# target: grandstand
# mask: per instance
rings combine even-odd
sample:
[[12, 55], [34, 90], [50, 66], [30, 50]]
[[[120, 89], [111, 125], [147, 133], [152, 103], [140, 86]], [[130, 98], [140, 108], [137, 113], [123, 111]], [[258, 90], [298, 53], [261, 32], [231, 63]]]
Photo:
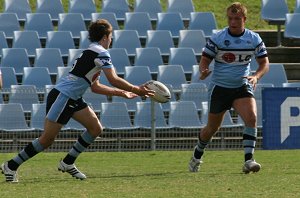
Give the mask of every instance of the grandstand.
[[[88, 150], [93, 151], [135, 151], [156, 149], [161, 150], [191, 150], [197, 140], [197, 135], [205, 120], [205, 101], [199, 103], [186, 98], [182, 99], [183, 93], [181, 87], [184, 84], [202, 83], [192, 81], [193, 73], [193, 65], [197, 65], [201, 58], [201, 53], [196, 53], [192, 47], [180, 46], [180, 31], [184, 30], [186, 34], [194, 32], [196, 26], [191, 29], [190, 23], [195, 22], [191, 15], [202, 12], [191, 0], [187, 4], [173, 5], [184, 0], [172, 1], [164, 0], [151, 0], [156, 7], [151, 10], [149, 0], [118, 0], [120, 4], [105, 5], [106, 13], [110, 13], [119, 28], [114, 33], [121, 45], [114, 42], [111, 49], [112, 54], [116, 51], [123, 51], [126, 57], [118, 55], [111, 61], [118, 63], [117, 71], [119, 76], [126, 77], [126, 67], [133, 67], [142, 66], [148, 77], [154, 80], [160, 78], [159, 68], [176, 66], [184, 63], [172, 62], [176, 49], [182, 48], [194, 53], [194, 63], [187, 66], [181, 65], [184, 79], [180, 85], [171, 84], [172, 78], [168, 87], [173, 88], [174, 96], [170, 102], [162, 105], [165, 127], [152, 128], [139, 126], [135, 121], [136, 109], [141, 102], [149, 103], [149, 99], [135, 100], [133, 105], [127, 101], [122, 100], [126, 107], [130, 123], [123, 127], [113, 128], [104, 125], [104, 132]], [[39, 136], [41, 132], [40, 128], [34, 128], [32, 120], [35, 104], [44, 104], [47, 93], [47, 87], [55, 86], [61, 68], [68, 69], [72, 64], [71, 52], [80, 52], [84, 37], [79, 34], [86, 32], [89, 23], [97, 14], [102, 13], [102, 1], [91, 0], [87, 6], [73, 5], [78, 8], [86, 8], [71, 11], [69, 16], [68, 0], [54, 2], [63, 4], [58, 7], [57, 19], [50, 16], [52, 24], [48, 27], [42, 26], [35, 26], [31, 29], [26, 20], [29, 16], [33, 18], [36, 13], [37, 7], [36, 1], [22, 0], [22, 4], [29, 4], [25, 8], [32, 8], [21, 12], [22, 18], [17, 8], [8, 10], [3, 6], [0, 18], [0, 33], [4, 39], [0, 42], [1, 58], [0, 68], [4, 77], [4, 88], [1, 92], [0, 114], [4, 112], [1, 107], [12, 103], [12, 97], [16, 101], [25, 100], [29, 94], [34, 94], [37, 103], [30, 103], [30, 107], [21, 107], [23, 114], [17, 114], [15, 110], [7, 111], [11, 115], [7, 116], [0, 115], [0, 152], [13, 152], [21, 149], [34, 138]], [[284, 32], [293, 20], [285, 20], [285, 16], [292, 15], [294, 11], [287, 11], [277, 24], [275, 19], [265, 18], [266, 14], [260, 17], [271, 25], [275, 24], [281, 27], [276, 30], [254, 30], [260, 34], [266, 44], [272, 69], [278, 66], [282, 68], [279, 73], [280, 77], [276, 75], [270, 75], [271, 80], [263, 83], [270, 84], [274, 87], [284, 87], [284, 84], [300, 81], [300, 36], [289, 36]], [[241, 149], [242, 133], [243, 127], [239, 122], [238, 114], [232, 110], [229, 115], [232, 122], [224, 124], [208, 149]], [[173, 123], [172, 107], [176, 102], [180, 103], [187, 100], [193, 103], [196, 108], [199, 127], [181, 127]], [[33, 69], [28, 68], [41, 67], [45, 68], [55, 66], [52, 72], [46, 71], [46, 77], [42, 77], [43, 80], [48, 79], [48, 85], [42, 84], [45, 82], [34, 81], [38, 87], [38, 91], [33, 93], [31, 89], [22, 89], [27, 94], [14, 94], [13, 90], [16, 85], [25, 85], [25, 74], [30, 76]], [[48, 151], [64, 151], [69, 149], [83, 129], [73, 126], [71, 123], [62, 130], [54, 144]], [[141, 22], [132, 20], [130, 24], [126, 21], [137, 8], [134, 2], [139, 2], [139, 7], [143, 7], [141, 4], [147, 1], [147, 6], [143, 10], [142, 16], [147, 18], [148, 29], [141, 30]], [[159, 59], [163, 62], [158, 65], [153, 65], [154, 60], [148, 59], [143, 61], [143, 65], [137, 64], [137, 55], [141, 54], [142, 49], [146, 48], [159, 53]], [[38, 43], [35, 49], [27, 49], [28, 45], [15, 47], [16, 39], [21, 43], [28, 41], [28, 37], [14, 36], [14, 35], [27, 31], [38, 37]], [[43, 56], [47, 57], [46, 52], [59, 54], [58, 61], [61, 65], [43, 62], [43, 66], [38, 66], [37, 61], [40, 56], [37, 52], [48, 48], [52, 50], [43, 50]], [[121, 101], [110, 97], [100, 96], [97, 102], [94, 97], [89, 104], [94, 107], [101, 121], [102, 118], [101, 100], [109, 104]], [[159, 39], [154, 43], [154, 33], [160, 31], [165, 32], [169, 42], [161, 46], [155, 45], [163, 43]], [[20, 50], [10, 50], [9, 49], [21, 49], [28, 57], [21, 63], [16, 61], [12, 52]], [[190, 95], [205, 94], [206, 84], [203, 83], [201, 87], [189, 89]], [[259, 125], [258, 132], [257, 148], [263, 148], [263, 126]], [[55, 32], [69, 37], [63, 38], [53, 45], [49, 44]], [[128, 37], [116, 36], [130, 31], [135, 37], [135, 45], [128, 43]], [[170, 25], [169, 17], [162, 18], [169, 13], [175, 13], [179, 23]], [[19, 129], [20, 124], [14, 115], [25, 118], [27, 126]], [[213, 17], [212, 24], [201, 24], [204, 26], [211, 26], [221, 28], [218, 22], [218, 17]], [[48, 13], [46, 17], [49, 18], [51, 8], [44, 7], [38, 13]], [[34, 124], [42, 125], [43, 119], [35, 120]], [[77, 16], [76, 23], [71, 23], [74, 19], [67, 20], [66, 16], [70, 18]], [[5, 128], [7, 122], [12, 123], [12, 128]], [[276, 13], [276, 8], [265, 8], [274, 10], [270, 13]], [[172, 10], [169, 6], [168, 2], [172, 2]], [[195, 42], [188, 41], [189, 46]], [[1, 1], [5, 5], [9, 1]], [[205, 35], [205, 39], [209, 38], [209, 34]], [[147, 47], [151, 39], [152, 45]], [[81, 22], [79, 28], [78, 16]], [[276, 84], [279, 78], [283, 80]], [[149, 119], [149, 116], [144, 116], [144, 119]], [[260, 7], [263, 11], [263, 2]], [[185, 112], [185, 107], [180, 109]], [[203, 20], [202, 23], [211, 20]], [[173, 67], [169, 71], [175, 71]], [[281, 26], [286, 28], [282, 31]], [[212, 10], [209, 14], [214, 14]], [[63, 5], [65, 9], [61, 10]]]

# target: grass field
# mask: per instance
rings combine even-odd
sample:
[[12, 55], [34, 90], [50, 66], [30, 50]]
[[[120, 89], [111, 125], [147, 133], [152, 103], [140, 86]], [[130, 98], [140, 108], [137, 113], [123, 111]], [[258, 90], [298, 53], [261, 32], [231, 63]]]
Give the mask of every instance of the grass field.
[[[81, 197], [103, 197], [107, 198], [114, 197], [130, 198], [134, 197], [149, 198], [183, 197], [187, 198], [200, 197], [267, 197], [277, 198], [300, 197], [300, 188], [299, 184], [300, 178], [299, 170], [300, 164], [299, 158], [300, 154], [300, 150], [267, 151], [259, 150], [256, 153], [256, 160], [262, 164], [262, 169], [259, 173], [246, 175], [241, 173], [243, 155], [243, 151], [207, 151], [205, 155], [204, 162], [200, 173], [191, 173], [187, 171], [187, 163], [190, 157], [191, 152], [182, 151], [174, 152], [165, 151], [161, 152], [107, 152], [83, 153], [78, 160], [77, 165], [89, 178], [83, 181], [76, 180], [66, 173], [63, 174], [57, 171], [56, 166], [59, 159], [65, 155], [65, 153], [42, 153], [21, 166], [19, 173], [19, 184], [14, 184], [6, 183], [2, 176], [0, 183], [0, 197], [60, 197]], [[1, 163], [14, 155], [3, 153], [0, 156]]]

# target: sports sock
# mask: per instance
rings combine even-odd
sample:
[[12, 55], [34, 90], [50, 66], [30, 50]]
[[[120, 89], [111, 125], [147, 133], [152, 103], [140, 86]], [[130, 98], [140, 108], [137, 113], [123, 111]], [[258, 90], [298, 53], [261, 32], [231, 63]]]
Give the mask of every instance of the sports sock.
[[250, 160], [253, 158], [254, 151], [256, 143], [257, 131], [257, 129], [255, 128], [245, 127], [243, 133], [243, 142], [245, 158], [245, 161]]
[[201, 158], [204, 152], [204, 150], [209, 142], [210, 141], [205, 142], [207, 141], [203, 141], [199, 138], [197, 145], [195, 146], [194, 153], [194, 158], [198, 159], [202, 159]]
[[18, 155], [14, 157], [14, 158], [9, 161], [8, 162], [8, 166], [11, 170], [15, 171], [20, 165], [40, 152], [44, 150], [43, 146], [40, 143], [38, 139], [35, 139], [25, 147], [22, 151], [18, 153]]
[[69, 164], [69, 165], [74, 163], [76, 159], [79, 155], [81, 153], [92, 143], [94, 142], [95, 138], [92, 136], [86, 131], [85, 131], [78, 139], [70, 150], [69, 152], [63, 160], [64, 163]]

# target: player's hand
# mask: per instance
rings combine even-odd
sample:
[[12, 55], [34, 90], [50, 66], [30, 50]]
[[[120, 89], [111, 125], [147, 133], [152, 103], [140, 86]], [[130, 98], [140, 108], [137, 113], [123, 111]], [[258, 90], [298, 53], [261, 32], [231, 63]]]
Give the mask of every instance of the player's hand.
[[205, 69], [201, 71], [200, 80], [204, 80], [206, 78], [210, 75], [212, 71], [209, 70], [209, 69]]
[[[155, 93], [156, 92], [146, 87], [146, 84], [143, 84], [137, 87], [134, 87], [134, 92], [140, 96], [146, 97], [153, 96], [154, 96]], [[138, 91], [135, 91], [136, 90]]]
[[131, 99], [137, 97], [138, 95], [134, 93], [126, 91], [122, 91], [122, 97], [129, 99]]
[[245, 76], [242, 78], [246, 78], [251, 85], [252, 83], [252, 85], [255, 90], [256, 85], [258, 81], [258, 80], [257, 76], [253, 75], [249, 76]]

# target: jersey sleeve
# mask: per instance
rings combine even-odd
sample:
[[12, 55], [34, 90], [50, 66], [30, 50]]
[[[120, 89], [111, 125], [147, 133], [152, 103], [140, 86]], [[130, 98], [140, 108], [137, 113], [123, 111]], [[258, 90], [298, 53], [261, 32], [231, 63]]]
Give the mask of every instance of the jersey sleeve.
[[98, 55], [94, 60], [95, 65], [102, 68], [112, 68], [113, 66], [110, 55], [108, 51], [104, 52], [102, 52], [98, 54]]
[[264, 43], [261, 38], [258, 34], [255, 34], [255, 39], [257, 46], [256, 44], [254, 54], [256, 58], [264, 57], [267, 56], [267, 49]]
[[215, 57], [218, 52], [218, 47], [215, 40], [216, 40], [216, 36], [215, 34], [210, 38], [209, 38], [206, 44], [206, 45], [203, 50], [203, 55], [208, 57], [212, 59]]

